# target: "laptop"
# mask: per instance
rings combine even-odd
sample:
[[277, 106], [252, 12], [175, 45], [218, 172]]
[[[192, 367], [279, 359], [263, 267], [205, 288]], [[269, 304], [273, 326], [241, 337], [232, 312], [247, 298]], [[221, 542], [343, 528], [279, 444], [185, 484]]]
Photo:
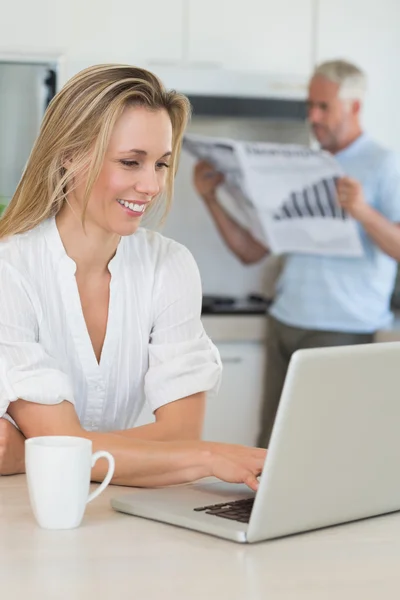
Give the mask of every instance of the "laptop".
[[252, 543], [308, 531], [400, 510], [400, 341], [352, 346], [299, 350], [292, 357], [285, 382], [265, 464], [256, 494], [246, 486], [206, 480], [193, 484], [154, 489], [138, 489], [112, 499], [112, 507], [119, 511], [206, 533], [242, 543]]

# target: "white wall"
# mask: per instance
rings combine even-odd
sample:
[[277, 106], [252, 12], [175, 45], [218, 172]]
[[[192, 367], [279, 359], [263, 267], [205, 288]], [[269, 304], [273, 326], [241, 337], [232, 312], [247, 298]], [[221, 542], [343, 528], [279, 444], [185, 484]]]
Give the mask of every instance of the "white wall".
[[399, 33], [400, 17], [400, 0], [318, 0], [318, 6], [316, 36], [316, 58], [317, 62], [335, 57], [341, 57], [353, 61], [366, 71], [368, 78], [368, 91], [365, 104], [364, 119], [365, 126], [369, 133], [384, 145], [400, 151], [400, 120], [398, 116], [400, 101], [400, 75], [398, 66], [400, 57], [400, 37]]

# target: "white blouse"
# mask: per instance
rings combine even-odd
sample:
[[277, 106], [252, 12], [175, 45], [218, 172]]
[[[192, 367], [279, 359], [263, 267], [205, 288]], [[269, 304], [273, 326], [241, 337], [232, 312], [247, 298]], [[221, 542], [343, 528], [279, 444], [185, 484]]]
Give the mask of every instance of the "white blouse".
[[170, 402], [201, 391], [217, 391], [220, 379], [221, 364], [218, 352], [205, 333], [200, 319], [201, 307], [201, 284], [197, 266], [190, 252], [183, 246], [157, 233], [139, 228], [135, 234], [122, 238], [109, 267], [111, 275], [108, 322], [100, 363], [96, 359], [84, 318], [75, 277], [76, 264], [66, 253], [53, 217], [26, 233], [13, 236], [0, 243], [0, 417], [6, 413], [9, 403], [19, 398], [41, 404], [55, 404], [65, 400], [74, 403], [82, 426], [89, 430], [116, 430], [133, 427], [146, 399], [153, 411]]

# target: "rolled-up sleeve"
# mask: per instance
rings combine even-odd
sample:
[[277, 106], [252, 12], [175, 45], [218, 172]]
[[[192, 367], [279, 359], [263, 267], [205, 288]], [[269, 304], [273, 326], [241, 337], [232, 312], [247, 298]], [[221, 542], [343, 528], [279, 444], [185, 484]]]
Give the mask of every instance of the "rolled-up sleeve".
[[172, 242], [169, 251], [160, 259], [156, 274], [153, 298], [153, 324], [151, 332], [149, 348], [149, 368], [145, 378], [145, 391], [146, 397], [153, 411], [161, 406], [178, 399], [200, 392], [217, 393], [220, 383], [222, 367], [218, 351], [205, 332], [201, 320], [201, 309], [202, 295], [200, 275], [196, 264], [190, 252], [185, 247]]
[[5, 414], [10, 403], [18, 399], [44, 404], [56, 404], [66, 400], [74, 404], [73, 391], [68, 376], [59, 369], [54, 359], [48, 355], [40, 343], [38, 319], [27, 283], [18, 271], [5, 262], [1, 260], [0, 267], [0, 417]]

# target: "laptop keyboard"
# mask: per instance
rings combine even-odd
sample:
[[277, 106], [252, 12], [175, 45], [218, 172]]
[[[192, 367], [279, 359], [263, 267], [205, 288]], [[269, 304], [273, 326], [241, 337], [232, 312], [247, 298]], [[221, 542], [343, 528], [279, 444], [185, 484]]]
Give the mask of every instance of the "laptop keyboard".
[[250, 518], [251, 513], [254, 502], [254, 497], [230, 502], [193, 508], [195, 512], [200, 512], [204, 511], [207, 514], [232, 520], [238, 521], [242, 523], [248, 523]]

